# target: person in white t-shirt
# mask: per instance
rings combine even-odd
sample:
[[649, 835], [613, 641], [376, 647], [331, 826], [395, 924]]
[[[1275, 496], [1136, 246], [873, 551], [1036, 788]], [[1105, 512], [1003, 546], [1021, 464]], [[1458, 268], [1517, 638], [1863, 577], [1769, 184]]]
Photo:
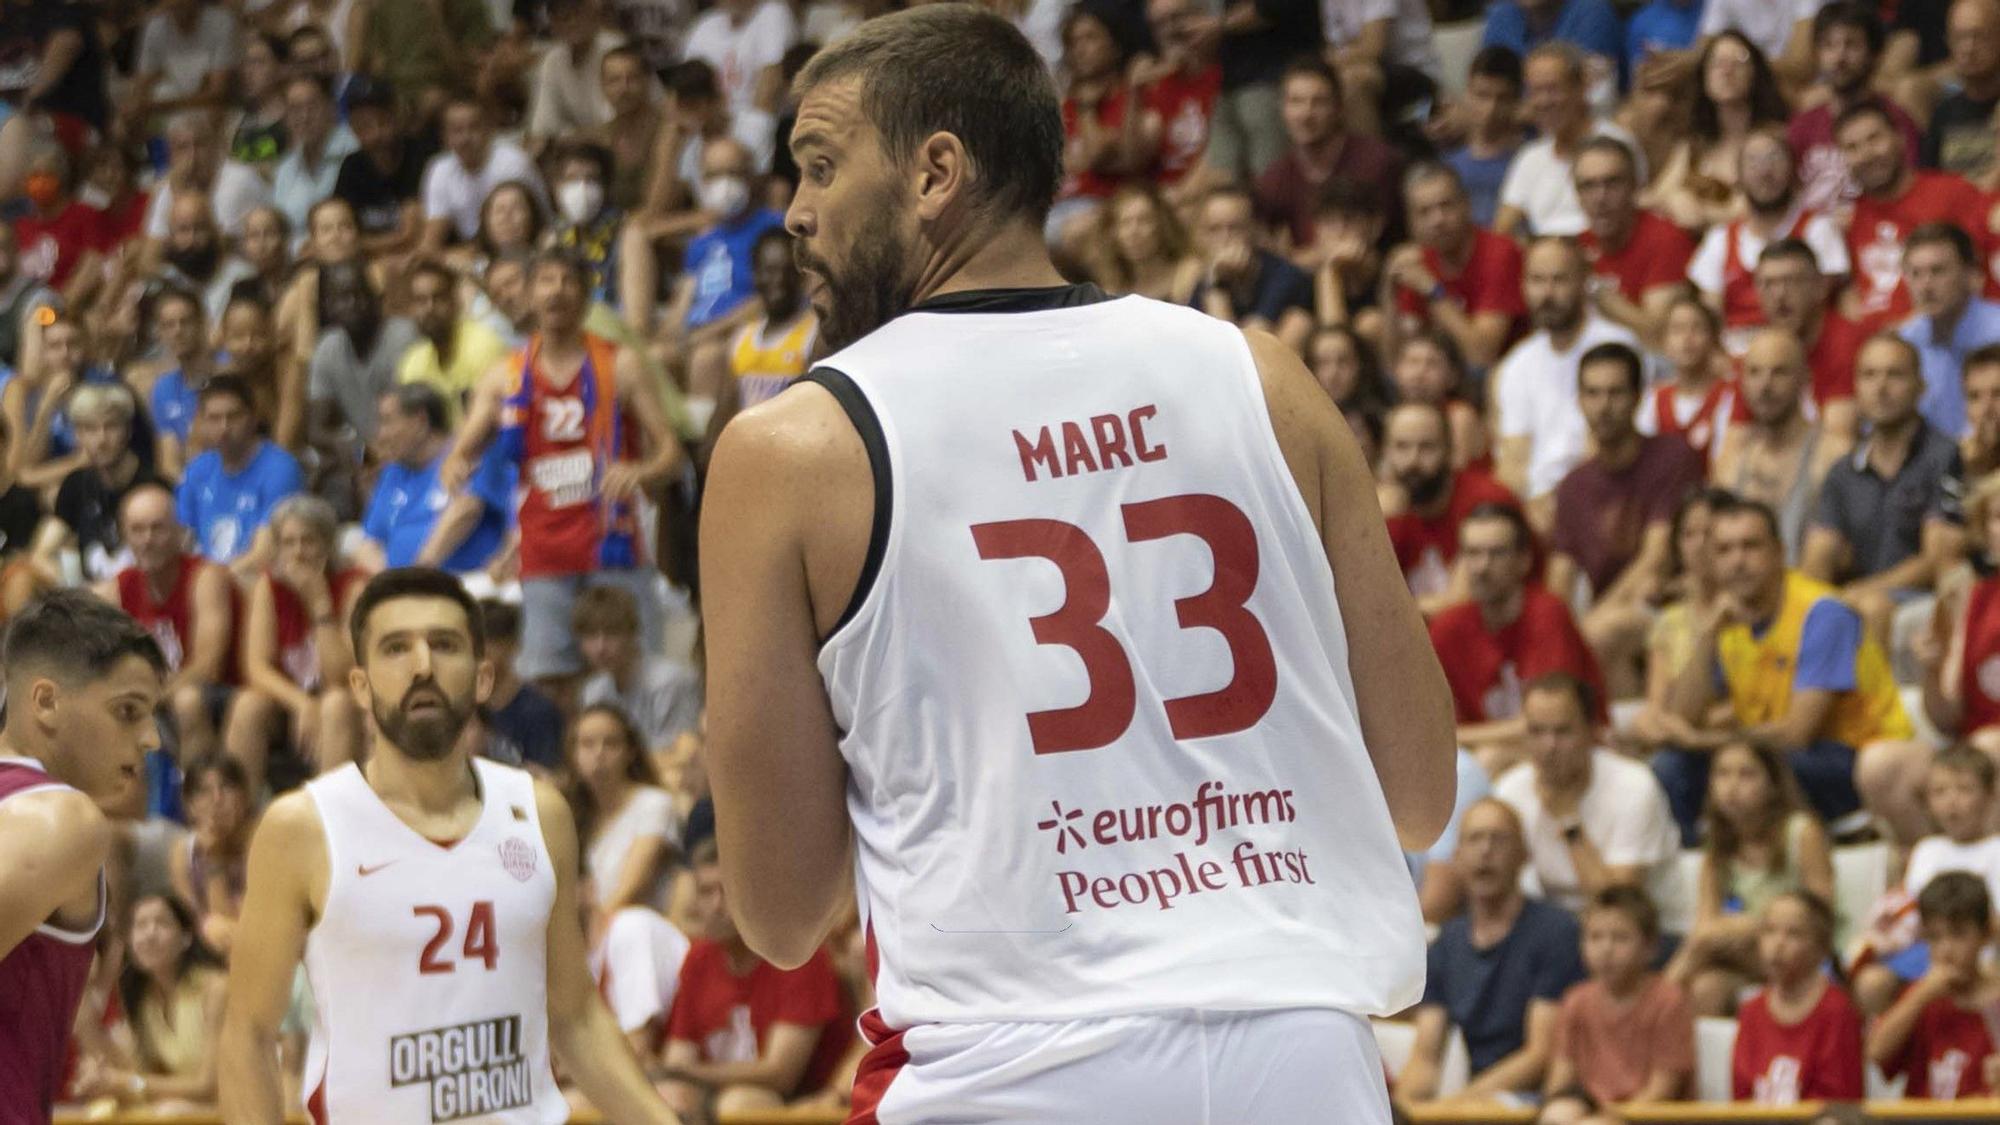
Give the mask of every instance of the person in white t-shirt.
[[780, 64], [784, 53], [798, 38], [797, 22], [790, 7], [781, 0], [723, 0], [694, 23], [685, 42], [684, 57], [704, 60], [716, 70], [729, 108], [735, 113], [758, 108], [757, 97], [765, 73]]
[[1524, 690], [1523, 713], [1530, 759], [1501, 775], [1493, 787], [1494, 796], [1510, 805], [1522, 819], [1531, 872], [1546, 898], [1576, 913], [1597, 893], [1616, 884], [1646, 888], [1657, 902], [1666, 899], [1678, 874], [1680, 834], [1659, 783], [1647, 765], [1597, 746], [1591, 718], [1594, 706], [1590, 686], [1563, 672], [1536, 679]]
[[572, 726], [569, 767], [575, 779], [569, 797], [577, 809], [579, 839], [583, 847], [583, 872], [593, 885], [596, 922], [588, 932], [599, 933], [605, 920], [630, 906], [660, 909], [665, 905], [673, 862], [679, 851], [680, 828], [670, 793], [661, 787], [641, 737], [627, 715], [613, 703], [585, 706]]
[[1813, 65], [1811, 50], [1811, 22], [1826, 0], [1706, 0], [1698, 32], [1699, 38], [1706, 39], [1728, 29], [1738, 30], [1789, 76], [1810, 79]]
[[611, 110], [603, 90], [600, 76], [605, 55], [625, 42], [625, 37], [603, 28], [599, 0], [550, 0], [546, 7], [553, 41], [536, 66], [532, 92], [532, 107], [526, 131], [532, 145], [539, 147], [564, 135], [598, 128], [611, 118]]
[[1345, 98], [1349, 128], [1379, 134], [1383, 95], [1394, 67], [1433, 81], [1441, 74], [1441, 60], [1432, 38], [1432, 20], [1427, 0], [1320, 0], [1321, 14], [1326, 41], [1334, 50]]
[[1585, 294], [1587, 269], [1579, 248], [1566, 238], [1542, 237], [1531, 244], [1525, 259], [1523, 291], [1536, 332], [1517, 343], [1496, 366], [1491, 383], [1499, 430], [1495, 469], [1502, 482], [1529, 501], [1530, 515], [1546, 528], [1553, 509], [1553, 489], [1587, 452], [1589, 436], [1577, 402], [1577, 370], [1581, 355], [1599, 343], [1620, 342], [1638, 349], [1638, 342], [1631, 332], [1599, 316], [1588, 307]]
[[[1571, 166], [1579, 147], [1594, 135], [1618, 139], [1635, 155], [1644, 151], [1628, 131], [1614, 123], [1593, 118], [1584, 55], [1570, 44], [1552, 41], [1530, 52], [1523, 67], [1526, 112], [1541, 136], [1519, 148], [1502, 181], [1494, 229], [1508, 235], [1579, 235], [1589, 226], [1573, 181]], [[1638, 182], [1648, 182], [1643, 158], [1636, 158]]]
[[1934, 876], [1951, 871], [1967, 871], [1982, 877], [1996, 896], [2000, 896], [2000, 835], [1993, 832], [1995, 816], [2000, 810], [1995, 801], [1996, 768], [1991, 758], [1966, 746], [1940, 752], [1926, 775], [1925, 807], [1941, 831], [1921, 839], [1912, 849], [1905, 871], [1904, 889], [1915, 896]]
[[241, 235], [243, 222], [252, 211], [271, 202], [270, 186], [253, 168], [225, 157], [221, 139], [206, 112], [189, 110], [172, 118], [166, 130], [169, 158], [168, 172], [155, 188], [147, 207], [144, 231], [146, 238], [156, 244], [164, 242], [169, 233], [175, 191], [201, 191], [209, 197], [215, 221], [228, 236]]
[[460, 96], [448, 101], [443, 114], [444, 151], [435, 156], [424, 173], [421, 191], [425, 222], [421, 250], [435, 252], [454, 239], [470, 240], [478, 233], [481, 209], [489, 193], [500, 184], [516, 179], [527, 186], [546, 215], [551, 210], [544, 183], [532, 160], [518, 145], [495, 137], [485, 104], [476, 98]]
[[125, 100], [125, 108], [137, 119], [149, 113], [169, 113], [188, 108], [220, 107], [227, 98], [232, 74], [240, 59], [236, 23], [225, 6], [198, 0], [162, 0], [142, 31], [135, 79]]

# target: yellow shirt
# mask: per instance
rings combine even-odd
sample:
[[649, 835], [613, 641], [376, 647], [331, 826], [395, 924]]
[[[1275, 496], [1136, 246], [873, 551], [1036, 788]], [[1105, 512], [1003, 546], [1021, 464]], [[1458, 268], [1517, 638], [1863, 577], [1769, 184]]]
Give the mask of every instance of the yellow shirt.
[[434, 386], [446, 399], [451, 420], [455, 423], [463, 403], [481, 377], [510, 352], [506, 342], [488, 326], [472, 320], [461, 320], [455, 329], [450, 364], [442, 364], [436, 347], [428, 338], [421, 338], [406, 351], [397, 368], [398, 381], [403, 383], [422, 382]]
[[739, 408], [746, 408], [774, 396], [807, 371], [817, 332], [817, 316], [807, 309], [774, 337], [769, 335], [770, 326], [767, 319], [747, 325], [739, 332], [730, 351], [731, 373], [735, 380]]
[[[1797, 572], [1787, 572], [1778, 613], [1760, 637], [1743, 624], [1728, 625], [1717, 637], [1717, 653], [1737, 719], [1746, 726], [1776, 721], [1788, 711], [1798, 671], [1802, 633], [1810, 610], [1823, 599], [1837, 598], [1834, 589]], [[1855, 661], [1854, 688], [1837, 693], [1832, 710], [1816, 737], [1836, 741], [1857, 750], [1873, 740], [1912, 738], [1913, 729], [1901, 701], [1886, 654], [1876, 640], [1863, 636]]]

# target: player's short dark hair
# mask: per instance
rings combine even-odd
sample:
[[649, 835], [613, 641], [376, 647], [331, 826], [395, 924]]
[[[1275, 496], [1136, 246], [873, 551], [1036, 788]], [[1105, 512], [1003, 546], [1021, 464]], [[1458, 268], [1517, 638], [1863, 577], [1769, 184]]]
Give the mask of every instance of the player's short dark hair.
[[1484, 77], [1502, 80], [1518, 96], [1524, 84], [1522, 59], [1519, 54], [1510, 48], [1498, 45], [1491, 45], [1480, 49], [1473, 57], [1468, 68], [1468, 79], [1475, 77]]
[[1805, 262], [1817, 273], [1821, 268], [1816, 253], [1809, 244], [1798, 238], [1789, 237], [1771, 242], [1760, 252], [1757, 264], [1760, 267], [1768, 262], [1790, 259]]
[[447, 432], [449, 427], [448, 412], [444, 397], [434, 385], [418, 381], [398, 384], [384, 392], [384, 396], [393, 400], [398, 411], [404, 415], [422, 415], [429, 433], [440, 434]]
[[1623, 141], [1610, 135], [1597, 134], [1591, 136], [1578, 148], [1576, 156], [1578, 160], [1587, 153], [1604, 153], [1614, 155], [1621, 159], [1628, 174], [1636, 181], [1638, 174], [1638, 161], [1632, 148]]
[[1285, 65], [1280, 75], [1280, 87], [1295, 77], [1310, 77], [1324, 82], [1330, 87], [1337, 102], [1344, 100], [1344, 91], [1338, 74], [1319, 53], [1306, 52], [1294, 55]]
[[561, 247], [549, 247], [534, 254], [528, 263], [527, 272], [531, 280], [547, 268], [559, 268], [587, 289], [591, 288], [592, 282], [591, 267], [580, 255], [571, 250]]
[[2000, 781], [2000, 771], [1990, 757], [1968, 745], [1960, 743], [1947, 747], [1936, 754], [1929, 765], [1932, 770], [1949, 770], [1965, 774], [1976, 780], [1984, 791], [1991, 793]]
[[227, 374], [217, 374], [207, 380], [197, 394], [197, 409], [204, 408], [211, 399], [219, 397], [233, 397], [247, 409], [254, 406], [254, 395], [248, 382], [239, 376]]
[[1754, 516], [1762, 523], [1772, 542], [1783, 543], [1783, 538], [1776, 512], [1766, 503], [1734, 494], [1726, 494], [1717, 498], [1710, 508], [1711, 524], [1724, 518], [1738, 516]]
[[1991, 925], [1993, 905], [1990, 893], [1983, 879], [1967, 871], [1948, 871], [1935, 876], [1922, 887], [1917, 896], [1917, 907], [1920, 920], [1926, 924], [1969, 925], [1984, 931]]
[[1893, 131], [1896, 127], [1896, 123], [1886, 103], [1876, 97], [1869, 96], [1840, 112], [1834, 121], [1834, 133], [1836, 137], [1854, 122], [1871, 117], [1879, 119], [1885, 127]]
[[1020, 31], [1006, 20], [976, 5], [952, 3], [927, 5], [872, 18], [844, 38], [820, 51], [802, 69], [793, 87], [801, 97], [817, 86], [852, 77], [860, 79], [862, 115], [879, 131], [883, 153], [897, 166], [903, 166], [925, 138], [942, 131], [959, 138], [972, 164], [972, 197], [996, 213], [1029, 219], [1039, 228], [1050, 211], [1062, 176], [1064, 139], [1059, 100], [1048, 67]]
[[1522, 700], [1535, 695], [1567, 695], [1575, 704], [1585, 723], [1591, 722], [1596, 713], [1597, 701], [1597, 691], [1582, 678], [1565, 671], [1552, 671], [1541, 675], [1529, 682], [1523, 690]]
[[1486, 501], [1475, 506], [1460, 522], [1460, 529], [1474, 522], [1491, 521], [1505, 522], [1512, 530], [1514, 539], [1514, 550], [1528, 551], [1533, 541], [1533, 533], [1523, 513], [1515, 505], [1493, 501]]
[[492, 598], [481, 599], [478, 604], [485, 634], [489, 640], [505, 643], [513, 643], [519, 640], [522, 615], [520, 607], [511, 603]]
[[103, 677], [127, 657], [138, 656], [163, 676], [168, 665], [156, 639], [123, 611], [84, 589], [57, 588], [36, 596], [13, 617], [6, 628], [2, 658], [8, 675], [38, 670], [69, 684]]
[[1886, 32], [1879, 16], [1871, 5], [1852, 0], [1834, 0], [1820, 9], [1812, 21], [1812, 40], [1815, 44], [1829, 32], [1837, 28], [1846, 28], [1860, 31], [1866, 39], [1871, 56], [1880, 56], [1886, 42]]
[[1658, 907], [1641, 887], [1625, 884], [1618, 884], [1604, 888], [1592, 896], [1587, 910], [1622, 913], [1630, 920], [1645, 941], [1656, 941], [1661, 930]]
[[1978, 265], [1978, 251], [1969, 234], [1957, 224], [1944, 222], [1927, 222], [1916, 227], [1904, 240], [1904, 257], [1919, 246], [1945, 246], [1953, 250], [1962, 265], [1969, 268]]
[[573, 602], [570, 622], [573, 633], [578, 635], [595, 634], [638, 635], [641, 619], [637, 601], [629, 591], [616, 586], [593, 586], [582, 591]]
[[479, 607], [457, 578], [441, 570], [413, 566], [386, 569], [370, 579], [356, 599], [349, 622], [350, 639], [357, 663], [365, 668], [368, 659], [365, 643], [368, 620], [373, 610], [384, 602], [417, 598], [436, 598], [452, 601], [463, 610], [475, 657], [484, 655], [485, 631]]
[[1630, 346], [1621, 342], [1610, 341], [1595, 345], [1585, 352], [1578, 363], [1578, 376], [1579, 384], [1586, 369], [1599, 364], [1616, 364], [1623, 369], [1629, 391], [1637, 394], [1644, 388], [1643, 364], [1637, 352]]

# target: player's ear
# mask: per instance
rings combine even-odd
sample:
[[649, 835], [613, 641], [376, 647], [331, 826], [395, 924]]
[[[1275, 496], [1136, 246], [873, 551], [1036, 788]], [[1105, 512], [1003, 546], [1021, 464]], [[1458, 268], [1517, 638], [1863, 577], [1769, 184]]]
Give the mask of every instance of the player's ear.
[[914, 164], [917, 217], [924, 222], [934, 221], [969, 195], [973, 171], [970, 159], [961, 140], [949, 132], [940, 131], [932, 134], [922, 142], [915, 155]]
[[56, 724], [56, 713], [61, 702], [63, 689], [53, 678], [38, 676], [30, 681], [27, 696], [31, 713], [40, 726], [51, 728]]
[[358, 660], [350, 669], [348, 675], [350, 694], [363, 710], [372, 714], [372, 694], [365, 671]]

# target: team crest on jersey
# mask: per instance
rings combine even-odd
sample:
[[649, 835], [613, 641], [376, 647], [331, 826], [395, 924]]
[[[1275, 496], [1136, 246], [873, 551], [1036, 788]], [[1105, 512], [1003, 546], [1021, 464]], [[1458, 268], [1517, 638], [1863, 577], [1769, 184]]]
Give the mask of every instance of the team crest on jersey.
[[538, 863], [536, 849], [526, 841], [518, 837], [510, 837], [498, 847], [503, 868], [519, 882], [528, 882], [535, 874]]

